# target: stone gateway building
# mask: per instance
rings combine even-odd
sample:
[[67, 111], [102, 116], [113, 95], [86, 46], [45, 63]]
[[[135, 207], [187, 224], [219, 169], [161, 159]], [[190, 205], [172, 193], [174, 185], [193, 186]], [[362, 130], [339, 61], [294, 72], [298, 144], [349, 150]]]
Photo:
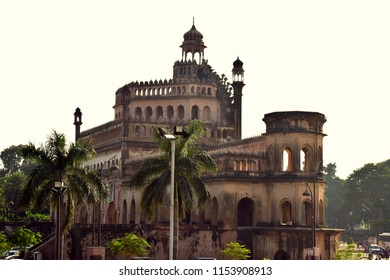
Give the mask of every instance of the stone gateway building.
[[152, 247], [148, 256], [160, 259], [168, 259], [169, 231], [169, 198], [158, 210], [153, 221], [149, 221], [140, 209], [140, 192], [130, 189], [130, 178], [138, 170], [143, 159], [155, 155], [158, 149], [153, 141], [153, 127], [163, 127], [172, 130], [177, 125], [187, 125], [193, 119], [201, 120], [205, 124], [206, 134], [203, 147], [217, 163], [218, 173], [204, 177], [212, 198], [203, 210], [194, 206], [181, 221], [179, 239], [179, 259], [195, 259], [201, 257], [212, 257], [223, 259], [222, 249], [231, 241], [238, 241], [251, 250], [251, 259], [311, 259], [313, 244], [315, 240], [315, 258], [334, 259], [341, 230], [325, 228], [325, 204], [324, 191], [326, 184], [322, 176], [324, 126], [326, 119], [322, 113], [297, 111], [268, 113], [263, 117], [267, 129], [263, 135], [241, 140], [241, 103], [244, 84], [243, 63], [238, 57], [233, 63], [231, 84], [226, 76], [217, 74], [204, 57], [205, 46], [202, 35], [194, 26], [185, 34], [181, 47], [181, 59], [173, 63], [173, 75], [171, 79], [128, 83], [115, 92], [114, 119], [100, 126], [81, 132], [82, 114], [78, 107], [74, 114], [74, 123], [76, 130], [76, 140], [85, 139], [91, 140], [99, 156], [84, 164], [90, 168], [101, 171], [111, 188], [111, 197], [94, 205], [82, 205], [77, 211], [75, 224], [66, 242], [69, 259], [111, 258], [110, 253], [98, 250], [114, 237], [122, 236], [126, 232], [134, 232], [148, 240]]

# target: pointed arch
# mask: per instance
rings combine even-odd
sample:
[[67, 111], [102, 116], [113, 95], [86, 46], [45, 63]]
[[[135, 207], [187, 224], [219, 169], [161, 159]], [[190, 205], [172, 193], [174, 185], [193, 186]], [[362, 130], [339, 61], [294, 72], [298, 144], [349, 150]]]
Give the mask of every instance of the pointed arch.
[[207, 121], [210, 120], [211, 116], [211, 111], [209, 106], [205, 106], [203, 109], [203, 114], [202, 119]]
[[287, 146], [283, 149], [282, 154], [282, 161], [281, 163], [282, 171], [293, 171], [293, 159], [292, 155], [293, 155], [292, 151], [290, 147]]
[[153, 115], [153, 109], [149, 106], [147, 106], [146, 109], [146, 120], [149, 121], [150, 121]]
[[217, 225], [218, 221], [218, 201], [216, 197], [213, 197], [211, 205], [211, 224], [216, 225]]
[[199, 119], [199, 107], [197, 105], [193, 105], [191, 109], [191, 118], [192, 120], [197, 119]]
[[309, 172], [312, 165], [312, 150], [310, 146], [306, 145], [304, 145], [301, 150], [300, 157], [300, 170], [304, 172]]
[[116, 207], [114, 202], [111, 202], [108, 207], [106, 217], [106, 223], [109, 224], [116, 224], [117, 222], [117, 212]]
[[135, 224], [136, 218], [136, 210], [135, 203], [134, 199], [132, 199], [130, 207], [130, 224]]
[[179, 119], [183, 120], [185, 117], [185, 110], [183, 105], [179, 105], [177, 110], [178, 116]]
[[167, 116], [169, 120], [173, 119], [174, 115], [174, 111], [173, 106], [169, 105], [168, 107], [167, 105]]
[[247, 197], [240, 200], [237, 205], [237, 226], [249, 226], [249, 227], [253, 226], [254, 208], [254, 201]]
[[136, 107], [135, 110], [135, 115], [136, 119], [138, 119], [142, 118], [142, 109], [140, 107]]
[[304, 200], [301, 206], [301, 224], [304, 225], [312, 225], [312, 205], [310, 200]]
[[292, 205], [290, 201], [286, 199], [281, 202], [281, 215], [282, 213], [281, 222], [284, 224], [292, 224]]
[[157, 106], [156, 109], [156, 118], [158, 119], [163, 118], [163, 110], [162, 106]]
[[127, 224], [128, 219], [127, 218], [128, 211], [127, 207], [127, 203], [126, 199], [124, 199], [122, 205], [122, 224]]

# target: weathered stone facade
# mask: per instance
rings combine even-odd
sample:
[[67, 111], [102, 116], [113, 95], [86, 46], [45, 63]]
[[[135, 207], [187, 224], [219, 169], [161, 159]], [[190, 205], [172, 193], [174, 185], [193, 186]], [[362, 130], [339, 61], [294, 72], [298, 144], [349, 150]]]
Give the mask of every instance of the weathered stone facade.
[[168, 236], [169, 214], [168, 200], [159, 210], [153, 221], [148, 221], [140, 210], [140, 193], [129, 189], [129, 179], [139, 167], [142, 160], [155, 154], [157, 150], [152, 140], [153, 127], [159, 126], [171, 129], [176, 125], [187, 125], [193, 118], [204, 121], [207, 131], [204, 147], [218, 164], [218, 173], [205, 177], [212, 199], [204, 209], [193, 208], [181, 225], [179, 245], [179, 259], [191, 259], [205, 256], [223, 258], [221, 251], [226, 243], [238, 240], [250, 248], [254, 259], [307, 259], [307, 249], [312, 247], [312, 199], [302, 195], [308, 187], [315, 199], [316, 243], [322, 259], [333, 259], [341, 230], [325, 228], [324, 197], [325, 183], [321, 172], [323, 163], [323, 126], [326, 121], [325, 115], [315, 112], [278, 112], [266, 114], [263, 119], [266, 124], [266, 131], [263, 135], [241, 140], [241, 104], [244, 72], [242, 63], [238, 58], [233, 64], [233, 82], [229, 83], [226, 76], [217, 74], [204, 58], [203, 36], [193, 25], [190, 31], [185, 33], [182, 45], [182, 60], [174, 62], [172, 79], [128, 83], [115, 93], [114, 120], [100, 126], [81, 132], [82, 116], [79, 108], [75, 113], [76, 139], [90, 139], [98, 153], [97, 157], [85, 164], [89, 167], [100, 170], [112, 186], [112, 197], [98, 205], [84, 205], [77, 211], [71, 254], [71, 258], [86, 258], [86, 246], [103, 245], [113, 237], [133, 230], [145, 238], [153, 245], [150, 255], [159, 259], [168, 259]]

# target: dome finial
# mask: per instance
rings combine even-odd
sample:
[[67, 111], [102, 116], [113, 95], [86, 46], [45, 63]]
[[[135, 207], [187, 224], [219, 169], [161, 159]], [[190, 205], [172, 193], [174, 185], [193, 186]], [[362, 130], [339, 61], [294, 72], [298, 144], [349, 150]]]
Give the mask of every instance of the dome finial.
[[193, 26], [194, 24], [194, 16], [193, 18]]

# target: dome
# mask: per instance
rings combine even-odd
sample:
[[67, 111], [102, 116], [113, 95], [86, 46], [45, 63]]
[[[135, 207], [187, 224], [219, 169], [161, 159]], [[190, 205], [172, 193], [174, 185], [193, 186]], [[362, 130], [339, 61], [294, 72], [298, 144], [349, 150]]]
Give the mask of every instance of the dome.
[[203, 36], [196, 28], [195, 25], [192, 25], [192, 27], [189, 31], [185, 33], [183, 37], [184, 37], [184, 41], [193, 41], [202, 42]]
[[238, 56], [236, 60], [236, 61], [233, 62], [234, 69], [235, 68], [242, 68], [243, 64], [243, 63], [239, 58]]

